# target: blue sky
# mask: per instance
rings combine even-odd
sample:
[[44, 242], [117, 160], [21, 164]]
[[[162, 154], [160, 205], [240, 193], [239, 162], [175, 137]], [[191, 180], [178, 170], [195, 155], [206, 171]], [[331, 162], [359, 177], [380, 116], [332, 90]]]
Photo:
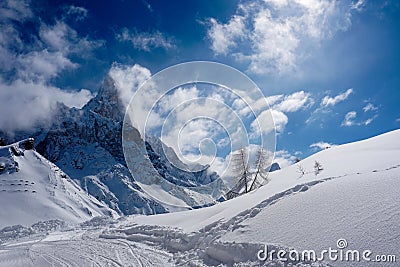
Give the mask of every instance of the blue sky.
[[[146, 77], [174, 64], [195, 60], [210, 60], [230, 65], [245, 73], [254, 80], [271, 102], [279, 132], [277, 136], [277, 155], [283, 165], [295, 157], [304, 158], [328, 144], [335, 145], [363, 139], [398, 128], [400, 124], [400, 7], [398, 1], [371, 1], [365, 0], [343, 1], [315, 0], [222, 1], [154, 1], [150, 0], [124, 1], [37, 1], [7, 0], [0, 3], [1, 34], [0, 39], [0, 129], [23, 129], [48, 119], [55, 101], [61, 101], [70, 106], [81, 106], [96, 93], [101, 82], [112, 66], [125, 70], [136, 64], [140, 73]], [[15, 111], [14, 106], [20, 106], [19, 111]], [[27, 121], [26, 114], [32, 117]]]

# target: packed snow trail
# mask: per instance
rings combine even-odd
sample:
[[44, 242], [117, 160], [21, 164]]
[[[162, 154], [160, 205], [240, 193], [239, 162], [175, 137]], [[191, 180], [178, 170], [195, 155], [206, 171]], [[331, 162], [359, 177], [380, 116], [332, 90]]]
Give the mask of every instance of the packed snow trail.
[[[259, 249], [259, 245], [247, 243], [227, 244], [219, 242], [207, 243], [202, 237], [209, 237], [201, 233], [195, 236], [179, 233], [175, 229], [152, 226], [141, 226], [130, 228], [126, 230], [115, 228], [105, 231], [106, 225], [96, 229], [83, 229], [52, 233], [46, 237], [26, 239], [0, 245], [0, 266], [9, 267], [42, 266], [41, 267], [53, 266], [57, 267], [66, 266], [76, 267], [99, 266], [186, 266], [260, 266], [260, 262], [254, 257]], [[293, 262], [291, 266], [330, 266], [322, 263], [312, 265], [306, 262]], [[275, 258], [273, 261], [265, 262], [263, 266], [279, 266]], [[269, 245], [274, 249], [286, 249], [283, 247]]]
[[172, 254], [158, 248], [149, 246], [145, 244], [121, 239], [103, 239], [99, 238], [99, 233], [103, 230], [90, 230], [75, 230], [53, 233], [43, 239], [31, 240], [28, 242], [21, 242], [6, 244], [0, 247], [0, 266], [5, 267], [42, 266], [40, 267], [53, 266], [74, 266], [78, 267], [89, 266], [175, 266], [172, 262]]

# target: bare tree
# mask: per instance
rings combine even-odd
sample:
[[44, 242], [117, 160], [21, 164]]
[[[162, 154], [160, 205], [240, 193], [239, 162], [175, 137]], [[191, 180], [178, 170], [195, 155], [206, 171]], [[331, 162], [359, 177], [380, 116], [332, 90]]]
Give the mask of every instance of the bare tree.
[[[239, 149], [239, 150], [232, 154], [232, 171], [236, 174], [236, 178], [238, 178], [238, 181], [233, 187], [226, 195], [227, 198], [230, 199], [235, 197], [243, 193], [246, 193], [249, 191], [248, 188], [248, 183], [250, 174], [248, 162], [248, 154], [246, 149], [244, 148]], [[244, 188], [244, 192], [243, 191]]]
[[262, 147], [261, 146], [257, 152], [255, 163], [254, 162], [255, 168], [255, 174], [252, 183], [250, 187], [250, 191], [254, 190], [256, 187], [260, 187], [267, 178], [266, 172], [265, 169], [267, 168], [268, 164], [268, 155], [266, 150]]
[[314, 174], [317, 176], [323, 169], [322, 164], [320, 162], [316, 161], [315, 160], [314, 167]]
[[306, 171], [304, 167], [300, 164], [299, 164], [297, 168], [297, 172], [300, 174], [300, 178], [305, 175]]
[[237, 173], [239, 178], [239, 184], [243, 184], [244, 186], [245, 191], [243, 192], [247, 193], [248, 191], [248, 181], [250, 172], [249, 171], [248, 158], [248, 154], [246, 149], [245, 148], [241, 148], [235, 154], [234, 153], [232, 158], [233, 166], [233, 171]]

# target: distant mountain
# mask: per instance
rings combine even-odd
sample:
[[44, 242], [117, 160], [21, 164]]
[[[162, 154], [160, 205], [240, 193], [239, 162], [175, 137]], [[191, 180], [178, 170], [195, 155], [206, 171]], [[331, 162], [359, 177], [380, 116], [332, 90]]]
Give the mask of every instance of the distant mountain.
[[29, 225], [36, 222], [44, 220], [52, 220], [57, 219], [68, 222], [82, 222], [96, 216], [117, 216], [116, 212], [85, 192], [64, 172], [33, 149], [34, 143], [32, 138], [6, 146], [0, 146], [0, 202], [2, 206], [0, 210], [0, 228], [9, 225], [20, 224]]
[[[52, 125], [17, 133], [12, 137], [5, 138], [8, 142], [13, 141], [17, 138], [25, 138], [32, 135], [37, 141], [36, 150], [59, 167], [72, 178], [76, 180], [84, 190], [120, 214], [151, 214], [167, 212], [174, 208], [160, 202], [158, 198], [147, 195], [128, 170], [125, 160], [122, 147], [122, 126], [124, 115], [124, 107], [119, 97], [118, 90], [112, 78], [107, 75], [100, 88], [98, 94], [81, 109], [67, 107], [60, 102], [54, 111]], [[162, 141], [155, 137], [149, 137], [145, 145], [145, 151], [140, 151], [140, 157], [147, 153], [153, 166], [146, 166], [151, 170], [137, 169], [138, 173], [151, 173], [153, 179], [185, 187], [201, 186], [219, 180], [212, 192], [203, 188], [196, 189], [194, 194], [191, 189], [183, 190], [177, 196], [187, 208], [217, 203], [225, 188], [216, 173], [209, 173], [207, 168], [198, 172], [189, 172], [183, 171], [171, 164], [164, 153]], [[167, 153], [176, 157], [175, 152], [170, 148], [166, 148]], [[171, 194], [170, 190], [165, 187], [161, 193]]]

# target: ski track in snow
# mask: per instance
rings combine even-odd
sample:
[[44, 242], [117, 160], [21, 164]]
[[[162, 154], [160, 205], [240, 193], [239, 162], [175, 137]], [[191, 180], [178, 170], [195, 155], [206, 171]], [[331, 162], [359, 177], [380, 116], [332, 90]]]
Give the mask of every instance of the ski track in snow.
[[0, 266], [17, 266], [57, 266], [100, 266], [173, 266], [171, 262], [172, 256], [171, 254], [157, 248], [126, 240], [114, 239], [98, 239], [101, 230], [93, 231], [88, 229], [80, 236], [75, 236], [68, 240], [62, 240], [46, 241], [46, 238], [33, 243], [25, 243], [0, 246]]

